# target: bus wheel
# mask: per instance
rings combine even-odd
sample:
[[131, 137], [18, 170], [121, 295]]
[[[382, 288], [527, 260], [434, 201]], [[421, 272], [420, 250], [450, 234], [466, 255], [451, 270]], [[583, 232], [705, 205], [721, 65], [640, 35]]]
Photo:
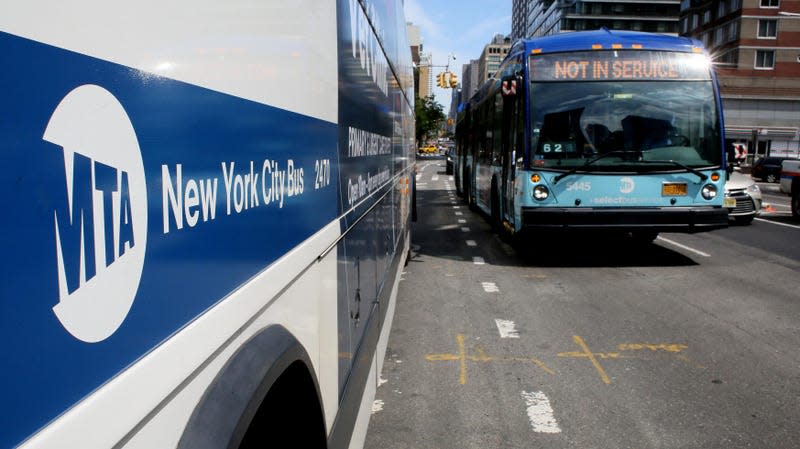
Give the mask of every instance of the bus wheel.
[[497, 232], [502, 230], [499, 195], [496, 181], [492, 181], [491, 198], [491, 223]]
[[280, 440], [288, 438], [292, 441], [291, 447], [314, 448], [326, 448], [326, 434], [324, 420], [314, 384], [305, 367], [301, 362], [294, 362], [277, 380], [270, 388], [265, 398], [253, 417], [237, 449], [248, 449], [281, 445]]
[[638, 244], [647, 244], [653, 242], [658, 236], [658, 232], [654, 231], [635, 231], [631, 233], [634, 242]]

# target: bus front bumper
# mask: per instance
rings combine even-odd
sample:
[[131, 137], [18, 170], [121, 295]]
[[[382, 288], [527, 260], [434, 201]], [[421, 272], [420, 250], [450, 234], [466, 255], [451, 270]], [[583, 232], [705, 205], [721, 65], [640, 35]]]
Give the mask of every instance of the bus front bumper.
[[549, 229], [613, 230], [638, 231], [644, 230], [662, 232], [697, 233], [728, 227], [728, 210], [722, 207], [664, 207], [642, 208], [529, 208], [523, 207], [521, 211], [522, 230]]

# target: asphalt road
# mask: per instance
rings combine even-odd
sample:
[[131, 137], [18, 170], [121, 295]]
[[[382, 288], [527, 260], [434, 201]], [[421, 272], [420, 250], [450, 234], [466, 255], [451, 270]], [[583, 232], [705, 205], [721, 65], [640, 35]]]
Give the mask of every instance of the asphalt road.
[[393, 325], [366, 442], [369, 448], [800, 448], [800, 226], [788, 219], [787, 200], [762, 184], [770, 211], [750, 225], [694, 235], [662, 234], [654, 243], [643, 246], [613, 242], [582, 242], [573, 244], [553, 239], [519, 253], [495, 236], [483, 218], [464, 207], [441, 160], [422, 161], [418, 183], [419, 221], [414, 225], [412, 258], [401, 281]]

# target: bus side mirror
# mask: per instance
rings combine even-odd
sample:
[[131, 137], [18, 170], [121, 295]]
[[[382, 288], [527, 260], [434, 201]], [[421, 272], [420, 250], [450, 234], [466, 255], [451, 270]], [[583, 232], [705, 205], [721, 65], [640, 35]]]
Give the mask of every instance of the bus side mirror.
[[501, 88], [503, 97], [514, 97], [517, 95], [518, 81], [516, 76], [511, 76], [503, 77], [501, 81]]

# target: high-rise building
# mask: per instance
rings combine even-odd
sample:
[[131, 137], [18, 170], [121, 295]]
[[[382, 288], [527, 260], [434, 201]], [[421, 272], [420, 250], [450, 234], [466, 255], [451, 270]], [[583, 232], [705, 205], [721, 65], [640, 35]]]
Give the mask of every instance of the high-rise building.
[[800, 123], [800, 29], [800, 3], [780, 0], [684, 0], [681, 4], [680, 27], [682, 34], [700, 39], [711, 53], [719, 80], [725, 119], [726, 137], [729, 143], [746, 143], [750, 158], [770, 155], [797, 157], [800, 153], [798, 130]]
[[421, 62], [420, 58], [422, 51], [422, 40], [419, 26], [417, 26], [410, 22], [407, 22], [406, 26], [409, 43], [411, 49], [412, 61], [415, 68], [414, 73], [414, 92], [415, 96], [419, 96], [420, 78], [420, 72], [419, 68]]
[[512, 27], [510, 36], [512, 41], [525, 37], [527, 29], [527, 25], [528, 13], [527, 9], [529, 4], [529, 0], [513, 0], [512, 5]]
[[596, 0], [526, 0], [526, 5], [522, 6], [515, 0], [512, 6], [512, 25], [525, 26], [524, 37], [532, 37], [549, 35], [569, 31], [594, 30], [603, 27], [614, 30], [630, 30], [674, 34], [678, 34], [678, 19], [680, 8], [680, 0], [618, 0], [614, 1]]
[[461, 81], [462, 85], [461, 92], [462, 102], [467, 100], [472, 97], [479, 87], [479, 62], [477, 59], [473, 59], [467, 64], [462, 65], [462, 70]]
[[486, 45], [478, 61], [479, 65], [478, 81], [477, 85], [479, 86], [492, 77], [499, 68], [500, 64], [507, 54], [511, 46], [511, 38], [500, 34], [496, 34], [490, 43]]
[[423, 54], [420, 55], [420, 62], [418, 66], [419, 76], [419, 83], [418, 96], [422, 98], [433, 95], [433, 84], [434, 68], [431, 67], [432, 59], [431, 54]]

